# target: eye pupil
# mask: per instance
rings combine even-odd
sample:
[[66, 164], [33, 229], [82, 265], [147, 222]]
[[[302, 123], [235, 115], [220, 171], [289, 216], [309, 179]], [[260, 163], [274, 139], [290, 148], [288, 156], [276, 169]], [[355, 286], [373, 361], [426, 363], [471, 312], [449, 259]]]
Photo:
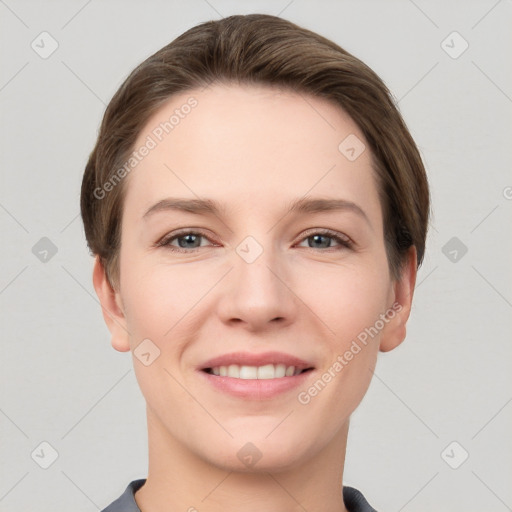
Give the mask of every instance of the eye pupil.
[[[185, 248], [189, 248], [191, 247], [187, 244], [189, 243], [193, 243], [192, 244], [198, 240], [201, 235], [189, 234], [179, 237], [178, 242], [180, 247]], [[182, 240], [186, 240], [186, 242], [182, 243]], [[192, 246], [197, 248], [197, 245]]]
[[329, 242], [325, 243], [323, 243], [323, 245], [319, 239], [323, 238], [327, 240], [329, 239], [329, 237], [325, 235], [319, 234], [315, 235], [314, 235], [311, 237], [314, 241], [314, 243], [320, 242], [320, 243], [322, 246], [323, 247], [328, 247], [330, 246]]

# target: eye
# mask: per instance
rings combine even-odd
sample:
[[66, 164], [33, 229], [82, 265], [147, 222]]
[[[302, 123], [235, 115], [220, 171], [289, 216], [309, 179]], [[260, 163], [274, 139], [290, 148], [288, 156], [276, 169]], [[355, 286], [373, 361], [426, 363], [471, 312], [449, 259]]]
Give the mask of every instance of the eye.
[[[194, 252], [206, 245], [201, 245], [201, 240], [208, 240], [211, 242], [210, 238], [200, 231], [184, 231], [167, 236], [158, 241], [155, 245], [159, 247], [164, 247], [172, 251], [188, 253]], [[313, 249], [328, 249], [341, 250], [341, 248], [353, 248], [353, 243], [350, 238], [345, 235], [330, 230], [322, 229], [311, 230], [307, 236], [301, 240], [308, 242], [308, 248]], [[334, 240], [340, 247], [333, 246], [331, 240]]]
[[318, 230], [311, 231], [309, 235], [301, 240], [308, 242], [308, 247], [314, 249], [329, 249], [340, 250], [339, 248], [333, 247], [329, 239], [334, 240], [343, 248], [352, 248], [353, 244], [350, 238], [345, 235], [329, 230], [324, 229]]
[[[173, 251], [182, 252], [194, 252], [201, 247], [201, 239], [210, 239], [202, 233], [197, 231], [184, 231], [182, 232], [165, 237], [158, 242], [157, 242], [156, 246], [161, 247], [165, 247]], [[177, 240], [177, 246], [172, 243]]]

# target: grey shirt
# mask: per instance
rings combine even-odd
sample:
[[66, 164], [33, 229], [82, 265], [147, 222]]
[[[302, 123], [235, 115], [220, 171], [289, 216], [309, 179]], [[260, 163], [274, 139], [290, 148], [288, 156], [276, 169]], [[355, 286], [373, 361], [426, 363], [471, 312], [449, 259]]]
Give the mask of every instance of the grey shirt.
[[[139, 479], [131, 482], [121, 496], [102, 511], [103, 512], [141, 512], [137, 505], [134, 495], [137, 490], [145, 483], [146, 479]], [[354, 488], [345, 486], [343, 489], [343, 496], [346, 508], [350, 512], [377, 512], [368, 503], [361, 492]]]

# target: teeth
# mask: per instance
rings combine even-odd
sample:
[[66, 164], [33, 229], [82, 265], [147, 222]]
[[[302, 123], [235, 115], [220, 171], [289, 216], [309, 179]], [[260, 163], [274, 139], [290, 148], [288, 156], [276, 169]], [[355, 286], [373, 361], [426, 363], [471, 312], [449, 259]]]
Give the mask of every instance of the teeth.
[[273, 364], [269, 364], [267, 365], [261, 366], [257, 368], [257, 378], [260, 379], [270, 379], [274, 378], [275, 373], [275, 369]]
[[257, 367], [249, 366], [241, 366], [240, 369], [239, 374], [239, 378], [242, 379], [257, 379], [258, 377], [258, 369]]
[[228, 369], [227, 370], [227, 376], [229, 377], [236, 378], [240, 378], [240, 367], [237, 365], [229, 365]]
[[279, 364], [275, 366], [275, 378], [280, 378], [285, 377], [286, 371], [286, 366], [281, 364]]
[[232, 364], [233, 365], [216, 367], [211, 369], [211, 373], [218, 376], [225, 376], [233, 378], [246, 379], [259, 379], [261, 380], [288, 377], [296, 375], [302, 372], [294, 366], [287, 366], [283, 364], [270, 364], [262, 366], [248, 366]]

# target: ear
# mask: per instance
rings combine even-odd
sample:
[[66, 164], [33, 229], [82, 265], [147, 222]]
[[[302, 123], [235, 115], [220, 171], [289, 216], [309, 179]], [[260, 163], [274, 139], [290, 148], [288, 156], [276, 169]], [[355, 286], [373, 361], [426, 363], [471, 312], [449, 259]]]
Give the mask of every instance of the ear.
[[130, 350], [129, 335], [126, 325], [126, 320], [122, 303], [120, 293], [114, 290], [109, 282], [104, 268], [100, 260], [99, 256], [96, 255], [93, 272], [93, 284], [101, 305], [104, 319], [107, 326], [111, 334], [111, 343], [113, 348], [121, 352], [125, 352]]
[[[392, 350], [402, 343], [406, 336], [406, 324], [410, 314], [417, 273], [417, 254], [415, 246], [411, 246], [407, 254], [407, 259], [403, 269], [399, 280], [395, 280], [392, 284], [390, 308], [388, 316], [390, 319], [383, 330], [381, 336], [380, 347], [380, 351], [385, 352]], [[391, 318], [392, 312], [394, 312], [394, 316]]]

